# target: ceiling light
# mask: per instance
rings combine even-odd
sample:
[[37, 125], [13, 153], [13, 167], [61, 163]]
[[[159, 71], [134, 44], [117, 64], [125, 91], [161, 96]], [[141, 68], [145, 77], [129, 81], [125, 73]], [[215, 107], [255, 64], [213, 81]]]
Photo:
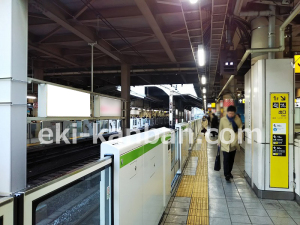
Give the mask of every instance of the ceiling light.
[[204, 66], [205, 64], [205, 55], [204, 46], [202, 45], [198, 45], [198, 63], [200, 67]]
[[204, 86], [206, 83], [206, 77], [203, 75], [201, 79], [201, 82]]
[[228, 66], [228, 62], [226, 62], [225, 65]]
[[203, 98], [206, 99], [206, 95], [204, 95]]
[[190, 3], [194, 4], [198, 2], [198, 0], [190, 0]]
[[36, 99], [36, 97], [34, 96], [27, 96], [27, 99]]
[[203, 88], [203, 92], [205, 95], [206, 91], [206, 88]]
[[230, 65], [233, 65], [233, 62], [230, 62]]

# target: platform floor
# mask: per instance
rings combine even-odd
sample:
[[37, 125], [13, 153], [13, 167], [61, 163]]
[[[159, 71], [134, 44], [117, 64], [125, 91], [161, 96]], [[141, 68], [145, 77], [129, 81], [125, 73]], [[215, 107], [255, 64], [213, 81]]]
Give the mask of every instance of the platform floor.
[[201, 144], [196, 144], [192, 151], [192, 156], [185, 170], [177, 191], [170, 201], [161, 225], [195, 224], [212, 225], [223, 225], [258, 224], [293, 225], [300, 224], [300, 207], [295, 201], [267, 200], [259, 199], [255, 194], [246, 181], [243, 175], [244, 167], [244, 151], [238, 151], [236, 155], [234, 167], [232, 172], [234, 179], [227, 183], [223, 175], [223, 167], [220, 172], [214, 171], [214, 166], [215, 156], [217, 152], [217, 145], [206, 144], [205, 141]]

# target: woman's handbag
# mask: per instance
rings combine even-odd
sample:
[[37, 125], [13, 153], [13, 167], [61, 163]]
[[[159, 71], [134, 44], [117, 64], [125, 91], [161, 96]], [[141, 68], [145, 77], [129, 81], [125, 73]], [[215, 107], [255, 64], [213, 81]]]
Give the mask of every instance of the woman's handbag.
[[201, 133], [206, 133], [207, 130], [204, 128], [201, 130]]
[[216, 171], [220, 171], [221, 167], [220, 154], [220, 148], [218, 145], [218, 150], [217, 155], [215, 161], [214, 170]]

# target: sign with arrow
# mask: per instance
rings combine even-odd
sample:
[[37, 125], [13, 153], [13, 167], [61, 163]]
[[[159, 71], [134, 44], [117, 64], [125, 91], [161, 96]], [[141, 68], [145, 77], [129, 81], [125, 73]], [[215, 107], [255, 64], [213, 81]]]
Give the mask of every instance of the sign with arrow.
[[288, 139], [289, 135], [289, 97], [288, 93], [271, 93], [270, 100], [270, 187], [275, 188], [289, 188], [289, 143]]
[[300, 55], [295, 55], [294, 57], [295, 69], [295, 73], [299, 73], [300, 75]]

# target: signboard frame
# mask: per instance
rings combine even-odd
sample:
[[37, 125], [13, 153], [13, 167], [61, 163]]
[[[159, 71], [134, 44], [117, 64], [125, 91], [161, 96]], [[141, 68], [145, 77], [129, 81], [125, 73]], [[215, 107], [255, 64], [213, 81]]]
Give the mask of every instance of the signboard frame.
[[[282, 188], [289, 189], [289, 97], [290, 97], [288, 92], [271, 92], [270, 95], [270, 165], [270, 188]], [[285, 145], [276, 139], [275, 141], [273, 139], [279, 137], [282, 139], [285, 139]], [[273, 147], [274, 149], [277, 152], [273, 152]]]

